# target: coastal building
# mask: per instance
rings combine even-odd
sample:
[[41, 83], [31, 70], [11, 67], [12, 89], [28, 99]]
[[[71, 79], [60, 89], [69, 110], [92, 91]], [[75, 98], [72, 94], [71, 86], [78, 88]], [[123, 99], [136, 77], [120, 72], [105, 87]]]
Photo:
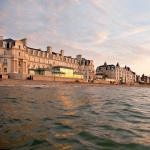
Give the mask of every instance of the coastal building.
[[146, 76], [143, 74], [141, 78], [141, 80], [142, 82], [148, 84], [146, 83], [150, 83], [150, 80], [148, 76]]
[[98, 66], [96, 70], [96, 74], [99, 75], [107, 76], [109, 79], [113, 79], [117, 82], [115, 83], [132, 83], [136, 82], [136, 73], [132, 71], [131, 70], [130, 68], [126, 66], [124, 67], [120, 67], [119, 63], [115, 64], [117, 65], [110, 64], [112, 65], [107, 65], [106, 61], [104, 64], [105, 65]]
[[137, 75], [137, 82], [141, 82], [141, 78], [140, 75]]
[[10, 79], [11, 78], [16, 79], [25, 79], [31, 75], [33, 76], [38, 75], [53, 76], [62, 78], [66, 78], [83, 79], [86, 81], [93, 80], [94, 74], [94, 67], [93, 60], [88, 60], [84, 58], [82, 58], [82, 55], [77, 55], [75, 59], [70, 56], [66, 56], [65, 57], [64, 50], [60, 50], [60, 53], [53, 52], [51, 46], [48, 46], [46, 51], [41, 50], [41, 49], [32, 48], [27, 45], [27, 39], [15, 40], [11, 39], [11, 38], [7, 39], [3, 39], [3, 36], [0, 36], [0, 75], [8, 75]]

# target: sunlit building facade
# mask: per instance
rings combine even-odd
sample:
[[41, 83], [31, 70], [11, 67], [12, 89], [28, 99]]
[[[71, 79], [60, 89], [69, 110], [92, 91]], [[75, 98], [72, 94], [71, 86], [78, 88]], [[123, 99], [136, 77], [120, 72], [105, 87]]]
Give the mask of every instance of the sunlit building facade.
[[130, 68], [125, 66], [126, 67], [120, 67], [119, 63], [115, 64], [117, 65], [110, 64], [112, 65], [107, 65], [106, 61], [104, 64], [105, 65], [98, 66], [96, 70], [96, 74], [102, 75], [105, 76], [103, 75], [107, 76], [107, 78], [116, 80], [117, 83], [132, 83], [136, 82], [136, 73], [132, 71], [131, 70]]
[[16, 78], [25, 79], [30, 75], [42, 75], [49, 76], [55, 73], [57, 77], [59, 73], [56, 73], [56, 70], [60, 70], [60, 72], [59, 76], [62, 77], [78, 78], [82, 78], [87, 81], [89, 80], [93, 80], [94, 74], [94, 67], [93, 60], [88, 60], [84, 58], [82, 58], [82, 55], [77, 55], [76, 59], [71, 57], [72, 56], [65, 56], [64, 54], [64, 50], [60, 50], [60, 53], [56, 53], [52, 51], [52, 47], [48, 46], [46, 51], [39, 49], [32, 48], [27, 46], [27, 39], [17, 40], [9, 39], [5, 39], [4, 40], [2, 36], [0, 36], [0, 74], [8, 74], [10, 78]]

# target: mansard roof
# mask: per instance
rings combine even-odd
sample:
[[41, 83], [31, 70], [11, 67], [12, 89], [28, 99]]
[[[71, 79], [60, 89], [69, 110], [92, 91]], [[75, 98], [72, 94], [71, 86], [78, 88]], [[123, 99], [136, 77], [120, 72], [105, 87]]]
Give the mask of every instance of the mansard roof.
[[132, 72], [135, 76], [136, 73], [132, 71]]
[[108, 65], [106, 66], [116, 66], [112, 64]]
[[6, 39], [4, 39], [1, 41], [12, 42], [16, 41], [10, 38]]
[[127, 69], [128, 71], [131, 70], [128, 66]]
[[103, 65], [100, 66], [99, 66], [96, 68], [103, 67], [107, 67]]
[[29, 47], [26, 47], [33, 50], [43, 51], [41, 49], [37, 49]]

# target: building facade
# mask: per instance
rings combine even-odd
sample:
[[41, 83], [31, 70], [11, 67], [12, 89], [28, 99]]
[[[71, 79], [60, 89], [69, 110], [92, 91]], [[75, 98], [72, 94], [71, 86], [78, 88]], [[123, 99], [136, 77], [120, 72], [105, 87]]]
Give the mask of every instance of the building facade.
[[124, 67], [120, 67], [119, 63], [115, 64], [117, 65], [110, 64], [112, 65], [107, 65], [106, 61], [104, 64], [105, 65], [98, 66], [96, 70], [96, 74], [98, 75], [102, 75], [105, 76], [111, 80], [112, 79], [113, 79], [117, 82], [115, 83], [132, 83], [136, 82], [136, 73], [132, 71], [131, 70], [130, 68], [126, 66]]
[[[27, 46], [27, 40], [26, 38], [21, 40], [5, 39], [4, 40], [2, 36], [0, 36], [0, 74], [8, 74], [10, 78], [15, 78], [19, 76], [19, 77], [24, 79], [31, 75], [39, 74], [39, 70], [43, 70], [43, 74], [41, 75], [49, 75], [55, 71], [53, 71], [55, 66], [59, 66], [71, 68], [73, 69], [73, 74], [82, 74], [84, 79], [88, 81], [89, 80], [93, 80], [94, 72], [94, 67], [93, 60], [88, 60], [84, 58], [82, 58], [82, 55], [77, 55], [75, 59], [70, 56], [65, 56], [64, 54], [64, 50], [61, 50], [60, 53], [56, 53], [52, 51], [52, 47], [48, 46], [46, 51], [39, 49], [32, 48]], [[76, 75], [76, 77], [80, 77], [78, 76]]]
[[146, 77], [144, 74], [141, 76], [141, 80], [142, 82], [147, 84], [150, 83], [150, 79], [147, 75]]

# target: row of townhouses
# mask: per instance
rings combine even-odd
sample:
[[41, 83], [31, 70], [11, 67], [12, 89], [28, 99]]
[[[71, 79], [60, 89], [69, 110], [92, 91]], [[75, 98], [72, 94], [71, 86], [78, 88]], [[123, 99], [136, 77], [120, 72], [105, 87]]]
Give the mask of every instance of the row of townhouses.
[[81, 57], [83, 55], [77, 55], [75, 59], [70, 56], [66, 56], [64, 53], [64, 50], [60, 50], [60, 53], [53, 52], [51, 46], [48, 46], [46, 50], [44, 51], [40, 49], [32, 48], [27, 45], [27, 39], [16, 40], [10, 39], [12, 38], [7, 39], [3, 39], [3, 36], [0, 36], [0, 78], [6, 78], [8, 77], [14, 79], [28, 79], [40, 80], [63, 81], [77, 81], [84, 82], [96, 80], [100, 79], [102, 80], [106, 79], [110, 82], [119, 83], [134, 83], [138, 82], [145, 83], [150, 83], [150, 77], [146, 76], [143, 73], [142, 77], [139, 76], [128, 67], [120, 67], [119, 62], [115, 65], [112, 64], [108, 65], [105, 61], [104, 65], [98, 66], [95, 73], [93, 60], [89, 60]]
[[136, 76], [135, 72], [133, 72], [130, 68], [126, 66], [124, 67], [120, 67], [119, 63], [118, 63], [115, 65], [112, 64], [108, 65], [107, 64], [105, 61], [104, 65], [98, 66], [96, 70], [96, 75], [106, 75], [106, 77], [110, 79], [114, 79], [117, 83], [132, 83], [136, 82]]
[[141, 76], [137, 76], [137, 82], [138, 82], [141, 83], [139, 82], [149, 84], [150, 82], [150, 77], [146, 76], [144, 74], [140, 77]]
[[104, 65], [98, 66], [96, 70], [96, 76], [102, 78], [106, 77], [107, 78], [111, 81], [115, 81], [117, 83], [128, 83], [126, 84], [134, 83], [138, 83], [136, 82], [140, 83], [141, 82], [146, 83], [150, 83], [150, 77], [146, 76], [143, 73], [142, 77], [141, 77], [134, 72], [128, 67], [127, 66], [123, 67], [120, 67], [119, 63], [118, 63], [115, 65], [111, 64], [109, 65], [108, 66], [106, 62], [105, 61]]
[[82, 55], [77, 55], [75, 59], [70, 56], [65, 56], [64, 51], [65, 50], [60, 50], [60, 53], [56, 53], [52, 51], [52, 47], [48, 46], [46, 51], [39, 49], [32, 48], [27, 45], [27, 39], [15, 40], [11, 39], [11, 38], [7, 39], [3, 39], [3, 36], [0, 36], [0, 71], [1, 77], [8, 73], [8, 78], [19, 79], [23, 79], [31, 77], [31, 76], [37, 79], [37, 75], [43, 79], [40, 75], [51, 76], [51, 77], [60, 78], [65, 78], [70, 80], [81, 79], [85, 81], [93, 80], [94, 74], [94, 67], [93, 60], [88, 60], [84, 58], [82, 58]]

